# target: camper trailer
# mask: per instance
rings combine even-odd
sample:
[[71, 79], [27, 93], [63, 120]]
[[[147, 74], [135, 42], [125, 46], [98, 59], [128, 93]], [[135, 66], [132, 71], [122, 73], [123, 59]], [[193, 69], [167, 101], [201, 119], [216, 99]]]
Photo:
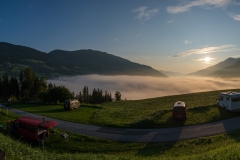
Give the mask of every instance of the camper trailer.
[[80, 106], [80, 102], [78, 100], [74, 99], [72, 100], [65, 100], [64, 105], [64, 109], [67, 110], [73, 110], [75, 108], [79, 108]]
[[223, 92], [219, 93], [219, 95], [217, 99], [217, 105], [220, 107], [224, 108], [225, 110], [232, 111], [240, 111], [240, 92], [234, 92], [228, 91], [230, 92]]

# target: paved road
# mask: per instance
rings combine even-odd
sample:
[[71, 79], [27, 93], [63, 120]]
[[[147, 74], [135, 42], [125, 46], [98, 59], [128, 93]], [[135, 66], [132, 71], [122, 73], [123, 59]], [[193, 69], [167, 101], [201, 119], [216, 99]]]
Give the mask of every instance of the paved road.
[[[60, 120], [44, 116], [46, 120], [54, 120], [58, 122], [57, 128], [77, 133], [106, 139], [118, 141], [129, 142], [145, 142], [149, 143], [154, 142], [166, 142], [183, 140], [192, 139], [208, 136], [220, 134], [226, 132], [232, 131], [240, 128], [240, 117], [214, 122], [202, 124], [187, 126], [172, 128], [146, 129], [131, 129], [117, 128], [103, 127], [91, 125], [87, 125]], [[13, 112], [20, 115], [42, 120], [43, 116], [30, 113], [20, 110], [12, 108], [9, 108], [9, 111]]]

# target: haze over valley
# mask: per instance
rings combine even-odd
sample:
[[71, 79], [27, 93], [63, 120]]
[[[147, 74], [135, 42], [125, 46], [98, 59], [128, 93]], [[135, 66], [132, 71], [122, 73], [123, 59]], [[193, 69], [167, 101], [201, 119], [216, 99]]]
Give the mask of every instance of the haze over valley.
[[226, 80], [218, 78], [189, 77], [184, 77], [164, 78], [144, 76], [114, 76], [92, 75], [87, 75], [83, 76], [62, 77], [55, 79], [51, 79], [48, 81], [57, 85], [63, 85], [73, 91], [77, 94], [82, 90], [84, 86], [88, 86], [90, 93], [94, 88], [96, 89], [98, 88], [103, 90], [103, 92], [107, 90], [107, 91], [112, 93], [112, 95], [117, 91], [121, 91], [122, 99], [135, 100], [151, 98], [160, 97], [170, 95], [174, 95], [190, 93], [209, 91], [215, 90], [232, 89], [239, 88], [240, 84], [240, 79], [230, 79]]

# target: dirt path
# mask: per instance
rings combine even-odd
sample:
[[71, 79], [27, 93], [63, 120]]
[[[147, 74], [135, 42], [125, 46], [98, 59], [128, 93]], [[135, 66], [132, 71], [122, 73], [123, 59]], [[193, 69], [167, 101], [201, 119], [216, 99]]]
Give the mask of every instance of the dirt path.
[[[208, 136], [220, 134], [226, 132], [232, 131], [240, 128], [240, 117], [214, 122], [202, 124], [187, 126], [172, 128], [147, 129], [130, 129], [118, 128], [102, 127], [91, 125], [87, 125], [60, 120], [44, 116], [47, 121], [48, 120], [54, 120], [58, 122], [57, 128], [77, 133], [106, 139], [118, 141], [131, 142], [166, 142], [183, 140], [192, 139]], [[9, 107], [9, 111], [13, 112], [20, 115], [42, 120], [43, 116], [38, 115]]]

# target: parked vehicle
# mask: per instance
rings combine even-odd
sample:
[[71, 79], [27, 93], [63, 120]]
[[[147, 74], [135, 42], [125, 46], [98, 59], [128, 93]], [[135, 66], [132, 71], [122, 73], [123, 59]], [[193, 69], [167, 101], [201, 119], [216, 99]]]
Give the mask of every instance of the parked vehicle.
[[186, 110], [186, 103], [182, 101], [178, 101], [174, 104], [172, 112], [172, 116], [174, 120], [179, 119], [186, 120], [187, 113]]
[[233, 92], [230, 91], [226, 92], [221, 92], [216, 100], [217, 100], [217, 105], [220, 107], [224, 108], [225, 110], [232, 111], [240, 111], [240, 92]]
[[8, 121], [7, 129], [9, 134], [13, 133], [16, 135], [25, 139], [38, 140], [40, 135], [41, 135], [44, 131], [47, 138], [50, 134], [50, 128], [51, 128], [57, 125], [57, 122], [55, 121], [45, 121], [45, 119], [41, 120], [25, 117], [21, 117], [13, 121], [11, 120]]
[[74, 99], [70, 100], [65, 100], [64, 105], [64, 109], [67, 110], [73, 110], [75, 108], [79, 108], [80, 106], [80, 102], [78, 100]]

